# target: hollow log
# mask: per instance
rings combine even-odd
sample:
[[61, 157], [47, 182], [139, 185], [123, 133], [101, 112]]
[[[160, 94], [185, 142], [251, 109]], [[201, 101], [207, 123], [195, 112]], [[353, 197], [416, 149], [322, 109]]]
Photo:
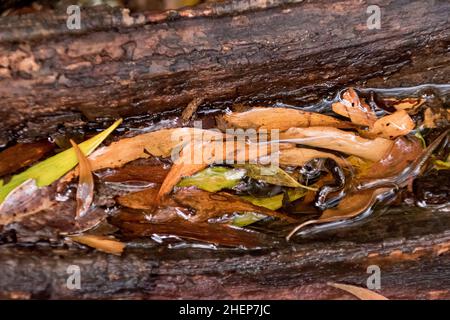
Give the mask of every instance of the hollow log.
[[[412, 85], [427, 82], [448, 83], [449, 60], [448, 47], [450, 36], [448, 20], [449, 2], [436, 0], [433, 5], [420, 1], [380, 1], [382, 28], [369, 30], [367, 26], [367, 1], [305, 1], [260, 0], [248, 2], [227, 1], [162, 13], [142, 13], [130, 14], [126, 9], [101, 7], [82, 10], [80, 30], [69, 30], [66, 24], [67, 12], [46, 12], [0, 18], [0, 113], [3, 145], [14, 138], [29, 136], [29, 127], [43, 122], [38, 117], [52, 115], [57, 118], [44, 120], [58, 124], [79, 121], [73, 114], [81, 114], [88, 120], [109, 117], [139, 115], [183, 108], [196, 97], [204, 96], [204, 104], [228, 101], [282, 101], [301, 106], [306, 101], [316, 99], [337, 88], [357, 82], [364, 83], [372, 79], [385, 79], [399, 73], [403, 75], [399, 84]], [[377, 85], [389, 84], [378, 80]]]
[[[449, 83], [450, 72], [448, 1], [378, 1], [382, 11], [381, 30], [370, 30], [366, 27], [368, 1], [228, 1], [161, 13], [130, 13], [126, 10], [101, 7], [83, 10], [81, 30], [67, 30], [65, 13], [50, 12], [0, 18], [0, 87], [1, 145], [18, 138], [25, 139], [48, 135], [42, 119], [53, 125], [71, 125], [110, 117], [139, 115], [183, 108], [196, 97], [204, 96], [204, 105], [219, 105], [231, 102], [285, 102], [300, 106], [346, 85], [385, 87], [418, 85], [426, 83]], [[129, 247], [120, 258], [95, 251], [40, 244], [31, 246], [0, 245], [0, 298], [72, 298], [120, 298], [153, 299], [159, 298], [282, 299], [353, 298], [327, 285], [328, 281], [364, 286], [368, 277], [367, 267], [374, 264], [381, 269], [381, 293], [390, 299], [450, 299], [450, 215], [439, 210], [409, 210], [399, 209], [372, 216], [346, 227], [306, 235], [281, 248], [248, 252], [244, 251]], [[81, 268], [81, 289], [72, 291], [67, 286], [67, 269], [72, 264]], [[28, 130], [37, 125], [40, 132]]]

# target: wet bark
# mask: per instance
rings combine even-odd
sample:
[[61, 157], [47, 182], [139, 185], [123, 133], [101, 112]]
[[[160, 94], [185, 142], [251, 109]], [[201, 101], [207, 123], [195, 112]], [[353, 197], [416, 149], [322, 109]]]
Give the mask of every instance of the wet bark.
[[143, 13], [130, 14], [127, 10], [101, 7], [81, 11], [81, 30], [69, 30], [66, 25], [67, 13], [38, 13], [27, 15], [0, 18], [0, 111], [3, 143], [15, 138], [30, 136], [29, 127], [43, 122], [38, 117], [52, 115], [49, 121], [58, 125], [107, 117], [138, 115], [183, 108], [196, 97], [204, 97], [203, 105], [227, 101], [284, 101], [299, 105], [348, 84], [374, 79], [374, 85], [390, 85], [388, 77], [393, 77], [392, 84], [411, 85], [427, 82], [448, 83], [449, 71], [448, 47], [450, 35], [447, 13], [450, 9], [448, 1], [435, 1], [433, 5], [420, 1], [381, 1], [380, 5], [382, 12], [381, 29], [369, 30], [367, 26], [367, 2], [345, 0], [331, 3], [327, 1], [274, 1], [231, 2], [229, 1], [159, 14]]

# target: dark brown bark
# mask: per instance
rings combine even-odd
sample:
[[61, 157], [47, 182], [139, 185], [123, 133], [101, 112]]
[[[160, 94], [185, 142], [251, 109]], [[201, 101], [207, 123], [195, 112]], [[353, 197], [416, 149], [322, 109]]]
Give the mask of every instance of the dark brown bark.
[[[66, 13], [46, 13], [4, 18], [0, 19], [0, 115], [2, 119], [2, 141], [6, 142], [18, 132], [20, 136], [28, 136], [26, 131], [19, 132], [17, 126], [42, 115], [69, 112], [81, 113], [89, 119], [143, 114], [184, 107], [197, 96], [205, 97], [204, 104], [223, 101], [266, 101], [282, 100], [298, 104], [318, 97], [341, 86], [376, 78], [399, 75], [402, 80], [395, 83], [412, 85], [431, 81], [441, 83], [448, 83], [448, 47], [450, 32], [447, 13], [450, 9], [448, 1], [435, 1], [433, 5], [420, 1], [382, 1], [382, 26], [380, 30], [368, 30], [366, 24], [368, 2], [346, 1], [333, 2], [323, 1], [279, 1], [265, 2], [228, 2], [217, 4], [206, 4], [197, 8], [172, 11], [162, 14], [140, 13], [133, 16], [123, 9], [98, 8], [82, 11], [82, 29], [73, 31], [66, 29]], [[55, 122], [72, 121], [60, 116]], [[408, 77], [401, 71], [408, 70]], [[378, 85], [389, 84], [374, 81]], [[266, 10], [255, 10], [261, 6]], [[427, 64], [422, 66], [424, 57]]]
[[[246, 252], [185, 249], [128, 248], [122, 258], [93, 251], [42, 247], [21, 248], [0, 246], [0, 261], [2, 268], [0, 275], [0, 297], [9, 298], [121, 298], [152, 299], [158, 298], [279, 299], [300, 299], [351, 298], [351, 296], [327, 286], [327, 282], [347, 283], [364, 286], [369, 275], [366, 268], [370, 265], [378, 265], [381, 270], [381, 293], [391, 299], [427, 299], [450, 298], [449, 256], [450, 240], [450, 217], [444, 212], [419, 210], [406, 212], [402, 209], [371, 217], [351, 227], [310, 235], [283, 249]], [[81, 269], [81, 290], [70, 290], [66, 288], [67, 268], [71, 265], [78, 265]]]

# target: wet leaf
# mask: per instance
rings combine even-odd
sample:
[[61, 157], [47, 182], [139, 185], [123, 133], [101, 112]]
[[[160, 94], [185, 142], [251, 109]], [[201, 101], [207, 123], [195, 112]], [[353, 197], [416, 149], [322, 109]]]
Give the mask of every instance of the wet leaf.
[[[28, 179], [34, 179], [38, 187], [41, 187], [49, 185], [60, 178], [69, 171], [76, 166], [77, 162], [78, 162], [75, 151], [72, 147], [35, 165], [23, 172], [12, 177], [11, 180], [0, 188], [0, 204], [9, 193]], [[79, 147], [85, 154], [89, 154], [97, 148], [104, 140], [122, 121], [121, 118], [108, 128], [92, 138], [80, 144]]]
[[307, 148], [289, 148], [291, 149], [279, 150], [279, 161], [280, 165], [287, 166], [302, 166], [308, 162], [314, 159], [321, 158], [330, 158], [334, 160], [343, 167], [348, 165], [345, 159], [337, 156], [331, 153], [316, 150]]
[[309, 146], [333, 150], [345, 153], [351, 155], [355, 155], [367, 160], [376, 161], [380, 160], [392, 146], [393, 141], [384, 138], [366, 139], [359, 136], [353, 133], [340, 130], [335, 128], [321, 127], [313, 127], [309, 128], [292, 128], [280, 134], [280, 141], [301, 144]]
[[306, 186], [302, 185], [282, 169], [277, 166], [264, 166], [256, 164], [247, 164], [242, 166], [246, 171], [246, 175], [254, 179], [263, 181], [271, 184], [288, 187], [296, 188], [303, 187], [301, 188], [316, 190], [316, 189]]
[[377, 120], [374, 124], [372, 129], [368, 133], [369, 137], [372, 136], [377, 136], [382, 137], [388, 139], [394, 139], [400, 136], [406, 135], [414, 129], [415, 125], [414, 121], [411, 118], [405, 110], [395, 111], [393, 114], [391, 114], [383, 117]]
[[216, 166], [207, 168], [199, 172], [192, 176], [184, 178], [176, 185], [180, 187], [185, 187], [194, 186], [200, 189], [211, 192], [215, 192], [219, 191], [223, 189], [230, 189], [237, 185], [242, 178], [244, 177], [245, 173], [244, 169], [231, 168]]
[[229, 128], [258, 129], [265, 129], [269, 130], [274, 129], [278, 129], [282, 131], [286, 130], [292, 127], [300, 127], [323, 126], [342, 128], [351, 128], [354, 126], [347, 122], [322, 114], [294, 109], [288, 108], [274, 108], [256, 107], [244, 112], [234, 112], [226, 114], [218, 118], [221, 129]]
[[240, 214], [234, 217], [232, 221], [232, 225], [239, 227], [244, 227], [266, 218], [267, 216], [261, 214], [255, 213], [250, 213], [252, 212], [248, 213]]
[[359, 98], [356, 92], [353, 88], [350, 88], [344, 92], [341, 100], [337, 102], [332, 104], [332, 110], [336, 113], [340, 115], [345, 117], [350, 118], [351, 122], [358, 125], [366, 126], [371, 128], [377, 120], [377, 118], [375, 114], [369, 105]]
[[121, 255], [126, 245], [118, 240], [109, 237], [94, 235], [89, 235], [78, 235], [70, 236], [70, 239], [74, 241], [88, 246], [96, 249], [100, 251], [116, 255]]
[[[251, 196], [241, 196], [241, 198], [257, 206], [266, 208], [272, 210], [277, 210], [283, 206], [283, 202], [285, 195], [283, 194], [279, 194], [271, 197], [259, 198]], [[288, 194], [287, 200], [290, 202], [297, 200], [305, 195], [307, 191], [302, 188], [300, 189], [292, 189], [287, 191], [287, 196]]]
[[348, 195], [342, 199], [337, 207], [325, 210], [318, 219], [306, 221], [292, 230], [286, 238], [288, 240], [300, 230], [309, 225], [320, 224], [344, 220], [354, 218], [366, 212], [371, 209], [378, 199], [383, 197], [393, 188], [380, 188], [370, 190], [358, 191]]
[[88, 211], [92, 203], [94, 195], [94, 181], [89, 161], [80, 149], [78, 145], [70, 138], [70, 142], [75, 151], [78, 161], [79, 180], [77, 188], [76, 198], [77, 202], [77, 218], [84, 216]]
[[436, 169], [441, 170], [449, 170], [450, 168], [450, 161], [445, 161], [445, 162], [441, 160], [435, 160], [434, 163]]
[[20, 143], [8, 148], [0, 153], [0, 176], [11, 174], [22, 168], [32, 164], [40, 159], [44, 156], [55, 147], [53, 144], [47, 141], [40, 141], [42, 142], [28, 143]]
[[159, 189], [159, 185], [155, 185], [155, 188], [150, 188], [140, 191], [131, 193], [117, 197], [117, 201], [120, 205], [135, 209], [152, 209], [156, 207], [157, 203], [156, 199]]
[[213, 218], [220, 217], [226, 214], [250, 212], [260, 213], [268, 216], [272, 216], [283, 219], [292, 220], [285, 215], [259, 206], [254, 205], [244, 200], [237, 196], [224, 192], [211, 193], [206, 191], [200, 190], [193, 187], [187, 188], [180, 188], [171, 196], [175, 201], [182, 206], [189, 207], [195, 209], [195, 215], [189, 218], [190, 221], [195, 222], [201, 222]]
[[355, 296], [361, 300], [388, 300], [388, 299], [380, 294], [377, 293], [368, 289], [351, 285], [345, 284], [333, 283], [329, 283], [327, 284], [331, 286], [345, 291]]

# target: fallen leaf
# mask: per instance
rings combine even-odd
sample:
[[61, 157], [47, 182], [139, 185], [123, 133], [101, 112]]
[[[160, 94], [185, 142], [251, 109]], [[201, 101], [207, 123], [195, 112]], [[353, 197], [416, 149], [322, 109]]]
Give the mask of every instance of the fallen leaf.
[[379, 198], [383, 198], [386, 193], [390, 192], [392, 188], [380, 188], [378, 189], [374, 189], [354, 192], [347, 195], [340, 201], [337, 207], [325, 210], [319, 218], [314, 220], [309, 220], [299, 225], [292, 230], [286, 238], [288, 240], [300, 230], [305, 227], [310, 225], [327, 223], [354, 218], [370, 210]]
[[93, 235], [75, 235], [68, 237], [74, 241], [83, 244], [96, 249], [100, 251], [116, 255], [121, 255], [126, 245], [118, 240], [113, 239], [109, 237]]
[[[12, 177], [8, 183], [0, 187], [0, 204], [9, 193], [24, 182], [30, 179], [35, 179], [37, 187], [41, 187], [49, 185], [60, 178], [77, 165], [78, 160], [76, 156], [75, 150], [71, 148], [55, 155], [43, 161], [38, 163], [25, 171]], [[80, 149], [86, 154], [89, 154], [99, 146], [106, 138], [122, 121], [122, 118], [102, 132], [88, 140], [85, 141], [79, 145]]]
[[405, 135], [409, 133], [414, 129], [415, 125], [414, 121], [411, 118], [406, 111], [400, 110], [379, 119], [375, 122], [372, 129], [368, 131], [368, 137], [373, 137], [377, 136], [382, 137], [388, 139], [394, 139], [400, 136]]
[[254, 129], [265, 129], [269, 130], [274, 129], [278, 129], [282, 131], [286, 130], [292, 127], [300, 127], [323, 126], [342, 128], [351, 128], [354, 126], [347, 122], [325, 115], [317, 113], [288, 108], [254, 107], [247, 111], [243, 112], [234, 112], [223, 115], [218, 118], [219, 127], [222, 129], [231, 128]]
[[28, 143], [20, 143], [8, 148], [0, 153], [0, 176], [2, 176], [13, 173], [20, 169], [25, 167], [39, 160], [55, 147], [53, 144], [47, 141], [40, 141], [42, 142]]
[[84, 216], [88, 211], [92, 203], [94, 195], [94, 181], [91, 166], [88, 159], [86, 157], [75, 142], [70, 138], [70, 142], [75, 151], [78, 160], [79, 166], [78, 164], [79, 179], [76, 196], [77, 204], [77, 212], [76, 217], [78, 218]]
[[301, 144], [309, 146], [333, 150], [345, 153], [351, 155], [355, 155], [368, 160], [375, 161], [379, 161], [392, 146], [393, 141], [384, 138], [366, 139], [358, 136], [354, 133], [340, 130], [335, 128], [325, 127], [312, 127], [310, 128], [291, 128], [284, 132], [280, 133], [279, 138], [281, 142], [285, 142]]
[[337, 102], [332, 104], [332, 110], [336, 113], [340, 115], [345, 117], [350, 118], [351, 122], [357, 125], [367, 126], [367, 127], [371, 128], [377, 120], [377, 118], [375, 114], [368, 104], [359, 98], [356, 92], [353, 88], [350, 88], [344, 92], [341, 100]]
[[185, 177], [176, 185], [179, 187], [183, 187], [194, 186], [200, 189], [210, 192], [216, 192], [226, 188], [230, 189], [236, 185], [245, 175], [246, 171], [243, 169], [216, 166], [214, 167], [207, 168], [199, 172], [192, 176]]
[[206, 221], [211, 218], [221, 217], [226, 214], [250, 212], [260, 213], [267, 216], [271, 216], [290, 221], [296, 221], [278, 212], [254, 205], [244, 200], [237, 196], [224, 192], [211, 193], [191, 187], [187, 188], [181, 188], [177, 190], [174, 193], [172, 197], [179, 205], [192, 208], [196, 210], [196, 214], [188, 219], [193, 222], [199, 222]]
[[333, 283], [329, 283], [327, 284], [331, 286], [345, 291], [357, 297], [358, 299], [363, 300], [390, 300], [380, 294], [377, 293], [368, 289], [351, 285], [345, 284]]

